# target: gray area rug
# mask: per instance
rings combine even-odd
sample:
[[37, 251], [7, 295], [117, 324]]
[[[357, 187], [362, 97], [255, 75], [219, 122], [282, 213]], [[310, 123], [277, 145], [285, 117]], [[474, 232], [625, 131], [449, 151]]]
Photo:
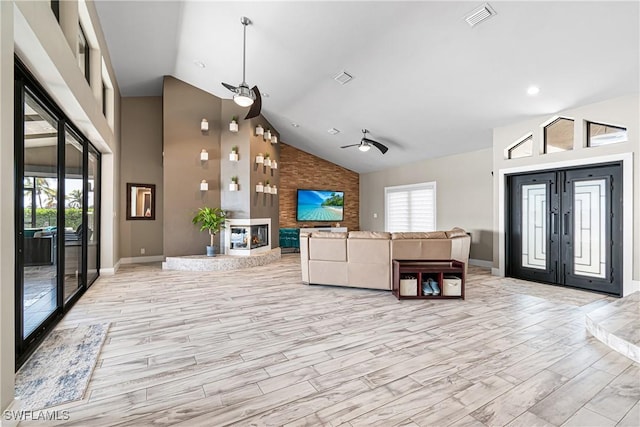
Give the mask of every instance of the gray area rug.
[[109, 323], [101, 324], [83, 325], [73, 328], [52, 331], [26, 363], [20, 369], [16, 375], [15, 392], [20, 399], [22, 410], [37, 410], [57, 405], [82, 398], [97, 361], [109, 327]]

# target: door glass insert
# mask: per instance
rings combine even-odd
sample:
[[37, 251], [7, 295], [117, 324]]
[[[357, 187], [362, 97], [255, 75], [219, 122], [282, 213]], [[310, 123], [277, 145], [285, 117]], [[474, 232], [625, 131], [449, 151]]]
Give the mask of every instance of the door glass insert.
[[600, 278], [606, 278], [606, 230], [605, 226], [606, 214], [606, 179], [601, 179], [574, 182], [574, 274]]
[[23, 274], [22, 304], [23, 310], [22, 339], [26, 338], [44, 322], [57, 308], [57, 215], [58, 182], [57, 177], [57, 122], [29, 93], [25, 93], [24, 110], [24, 151], [23, 202], [22, 259], [24, 267]]
[[64, 298], [66, 302], [83, 284], [83, 235], [84, 231], [83, 216], [83, 147], [80, 141], [71, 133], [67, 130], [65, 134], [65, 176], [64, 189], [65, 193], [64, 222], [65, 228], [64, 261]]
[[522, 267], [538, 269], [546, 269], [547, 265], [546, 254], [546, 230], [547, 192], [546, 183], [538, 184], [522, 185]]
[[87, 284], [92, 283], [98, 276], [99, 257], [98, 244], [98, 206], [100, 190], [99, 169], [99, 157], [97, 151], [91, 147], [88, 154], [88, 170], [87, 225], [86, 229], [87, 235], [88, 252], [87, 259]]

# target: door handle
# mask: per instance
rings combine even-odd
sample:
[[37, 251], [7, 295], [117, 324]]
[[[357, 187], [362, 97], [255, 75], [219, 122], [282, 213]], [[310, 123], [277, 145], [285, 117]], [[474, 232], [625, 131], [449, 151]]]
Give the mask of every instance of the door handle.
[[564, 212], [563, 223], [563, 233], [564, 235], [568, 235], [569, 222], [570, 218], [570, 212], [566, 212], [565, 214]]
[[557, 213], [555, 212], [551, 212], [551, 234], [554, 235], [558, 234], [557, 225]]

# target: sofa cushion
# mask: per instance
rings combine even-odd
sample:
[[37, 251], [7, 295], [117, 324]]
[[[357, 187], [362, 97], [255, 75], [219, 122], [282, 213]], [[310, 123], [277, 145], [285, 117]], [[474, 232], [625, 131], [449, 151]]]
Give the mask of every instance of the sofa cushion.
[[391, 238], [394, 240], [419, 239], [446, 239], [447, 237], [446, 232], [442, 231], [435, 231], [431, 232], [404, 232], [392, 233]]
[[347, 258], [350, 263], [376, 263], [389, 264], [390, 254], [390, 240], [386, 239], [365, 239], [349, 238], [347, 241]]
[[311, 237], [315, 238], [332, 239], [346, 239], [349, 233], [345, 232], [335, 232], [319, 231], [315, 231], [311, 233]]
[[368, 264], [360, 263], [354, 263], [350, 262], [347, 264], [348, 274], [348, 280], [349, 286], [373, 289], [391, 290], [391, 277], [390, 266], [388, 261], [385, 263], [372, 263]]
[[357, 239], [380, 239], [389, 240], [391, 235], [390, 233], [386, 232], [362, 231], [352, 231], [347, 234], [350, 239], [354, 238]]
[[449, 238], [464, 237], [468, 236], [468, 235], [464, 229], [458, 227], [454, 227], [451, 231], [446, 231], [446, 237]]
[[[309, 259], [312, 260], [335, 261], [347, 261], [347, 238], [317, 238], [314, 233], [308, 242], [309, 252]], [[340, 234], [330, 232], [326, 234]]]
[[347, 269], [347, 262], [335, 262], [327, 261], [309, 260], [309, 282], [315, 284], [332, 285], [347, 286], [349, 285]]

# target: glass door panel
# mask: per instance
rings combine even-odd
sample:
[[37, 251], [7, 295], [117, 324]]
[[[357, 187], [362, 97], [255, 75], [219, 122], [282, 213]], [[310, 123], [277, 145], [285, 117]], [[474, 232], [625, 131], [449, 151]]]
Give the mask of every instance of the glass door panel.
[[574, 259], [573, 274], [601, 278], [606, 278], [606, 230], [605, 226], [606, 204], [606, 179], [578, 181], [573, 183], [574, 203]]
[[57, 275], [57, 204], [58, 186], [57, 173], [58, 163], [57, 140], [57, 121], [29, 93], [25, 93], [24, 102], [24, 138], [22, 190], [23, 196], [22, 205], [21, 250], [22, 277], [22, 339], [25, 339], [43, 324], [58, 308]]
[[65, 170], [64, 191], [65, 195], [64, 220], [65, 227], [64, 250], [64, 299], [66, 303], [83, 285], [83, 241], [84, 235], [83, 212], [84, 199], [83, 182], [83, 145], [68, 129], [65, 133]]
[[98, 152], [90, 146], [88, 156], [87, 211], [87, 285], [89, 285], [98, 277], [99, 271], [99, 207], [100, 185], [100, 160]]
[[546, 247], [547, 209], [546, 205], [547, 197], [547, 188], [546, 184], [531, 184], [522, 186], [522, 209], [523, 213], [522, 218], [522, 266], [527, 268], [546, 269], [547, 262], [546, 255]]

